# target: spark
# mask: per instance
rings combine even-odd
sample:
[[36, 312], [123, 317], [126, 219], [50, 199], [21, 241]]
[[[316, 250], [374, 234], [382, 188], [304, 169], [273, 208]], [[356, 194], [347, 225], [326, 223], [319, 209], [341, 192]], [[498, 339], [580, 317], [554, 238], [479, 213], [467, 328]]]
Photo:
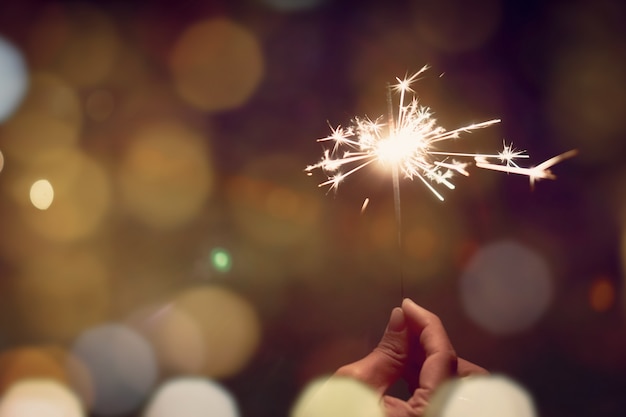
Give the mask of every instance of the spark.
[[579, 152], [575, 149], [574, 149], [558, 155], [547, 160], [536, 166], [527, 168], [518, 167], [517, 165], [511, 166], [505, 166], [489, 163], [486, 159], [479, 157], [475, 157], [476, 167], [487, 169], [528, 176], [531, 188], [533, 188], [535, 183], [536, 182], [542, 179], [556, 179], [556, 177], [549, 168], [564, 160], [574, 156]]
[[363, 213], [366, 209], [369, 203], [369, 198], [365, 198], [365, 199], [362, 205], [361, 209], [361, 213]]
[[[518, 151], [510, 144], [503, 143], [503, 150], [495, 153], [450, 152], [440, 148], [445, 142], [458, 139], [462, 134], [489, 127], [501, 121], [496, 119], [471, 124], [448, 131], [438, 124], [431, 109], [420, 104], [412, 86], [429, 67], [425, 66], [414, 74], [395, 79], [397, 83], [388, 88], [389, 114], [385, 124], [382, 116], [376, 119], [355, 117], [350, 126], [331, 128], [331, 134], [317, 141], [333, 145], [324, 149], [321, 161], [306, 167], [305, 171], [310, 175], [312, 171], [319, 169], [328, 177], [319, 186], [328, 186], [330, 190], [336, 190], [347, 177], [374, 163], [391, 168], [395, 194], [399, 200], [398, 177], [412, 180], [419, 179], [440, 201], [445, 200], [440, 187], [455, 188], [453, 181], [455, 174], [469, 176], [468, 168], [472, 163], [479, 168], [528, 176], [532, 187], [537, 180], [556, 178], [549, 169], [553, 165], [576, 154], [575, 150], [556, 156], [534, 167], [520, 167], [518, 160], [530, 158], [526, 151]], [[400, 97], [394, 112], [391, 95], [392, 91]]]

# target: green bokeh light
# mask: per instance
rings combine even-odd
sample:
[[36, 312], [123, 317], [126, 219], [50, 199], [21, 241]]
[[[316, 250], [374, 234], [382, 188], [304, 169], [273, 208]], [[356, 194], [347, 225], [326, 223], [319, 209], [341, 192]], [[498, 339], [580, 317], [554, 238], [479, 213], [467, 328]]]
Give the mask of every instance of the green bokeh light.
[[231, 269], [232, 263], [232, 259], [228, 251], [222, 248], [214, 248], [211, 252], [211, 261], [212, 265], [217, 271], [222, 272], [227, 272]]

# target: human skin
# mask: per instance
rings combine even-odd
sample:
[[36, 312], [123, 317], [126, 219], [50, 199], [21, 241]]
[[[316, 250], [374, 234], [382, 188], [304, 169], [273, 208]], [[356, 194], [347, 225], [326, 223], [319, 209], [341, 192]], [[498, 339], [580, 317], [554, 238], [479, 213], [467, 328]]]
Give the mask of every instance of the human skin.
[[[393, 309], [387, 326], [379, 343], [370, 354], [359, 360], [338, 369], [335, 375], [354, 378], [365, 383], [375, 389], [382, 398], [387, 417], [420, 417], [424, 415], [425, 410], [434, 391], [450, 378], [489, 374], [484, 368], [458, 357], [455, 350], [439, 317], [408, 299], [404, 299], [401, 306]], [[407, 383], [412, 394], [407, 400], [390, 396], [385, 394], [392, 384], [403, 378]]]

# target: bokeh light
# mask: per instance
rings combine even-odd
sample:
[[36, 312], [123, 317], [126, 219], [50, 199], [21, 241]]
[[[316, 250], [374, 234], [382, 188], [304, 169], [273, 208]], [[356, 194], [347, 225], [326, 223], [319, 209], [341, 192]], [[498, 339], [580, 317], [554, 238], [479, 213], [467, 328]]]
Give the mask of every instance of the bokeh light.
[[204, 136], [179, 123], [173, 122], [159, 122], [141, 127], [133, 135], [123, 157], [119, 170], [119, 182], [123, 199], [122, 203], [131, 215], [140, 222], [157, 229], [172, 229], [187, 223], [199, 213], [213, 189], [213, 174], [209, 159], [210, 154]]
[[525, 330], [539, 320], [550, 304], [553, 288], [552, 278], [545, 260], [532, 250], [521, 244], [510, 240], [495, 242], [480, 248], [471, 259], [463, 272], [460, 282], [461, 299], [466, 313], [476, 324], [495, 334], [511, 334]]
[[378, 394], [370, 387], [355, 379], [339, 377], [318, 378], [307, 385], [296, 401], [289, 417], [326, 417], [331, 416], [354, 417], [384, 417], [385, 414]]
[[320, 213], [319, 201], [301, 190], [300, 183], [305, 182], [307, 177], [303, 175], [299, 178], [293, 176], [293, 172], [302, 171], [302, 166], [296, 158], [286, 154], [274, 154], [268, 157], [255, 159], [246, 169], [243, 174], [233, 178], [227, 185], [228, 196], [233, 209], [234, 220], [247, 238], [265, 245], [277, 247], [286, 247], [300, 243], [305, 240], [312, 241], [316, 235], [316, 221]]
[[263, 76], [264, 68], [264, 60], [260, 46], [253, 34], [243, 26], [227, 18], [217, 18], [199, 22], [187, 28], [177, 41], [170, 58], [170, 67], [178, 93], [190, 104], [202, 110], [213, 111], [232, 109], [243, 105], [255, 91]]
[[104, 324], [86, 331], [78, 337], [73, 346], [72, 350], [75, 356], [86, 365], [93, 382], [94, 393], [93, 412], [99, 415], [107, 416], [124, 415], [137, 408], [148, 396], [156, 382], [158, 371], [154, 354], [150, 345], [138, 334], [129, 328], [119, 324]]
[[259, 318], [249, 302], [231, 290], [217, 286], [202, 286], [184, 291], [175, 299], [174, 306], [189, 315], [199, 327], [202, 333], [206, 350], [206, 361], [203, 371], [204, 375], [216, 378], [230, 376], [242, 370], [255, 352], [260, 341], [261, 333]]
[[48, 209], [52, 203], [54, 199], [54, 190], [52, 186], [48, 180], [44, 179], [41, 179], [34, 182], [30, 189], [30, 199], [32, 203], [37, 209], [44, 210]]
[[[84, 87], [94, 86], [104, 81], [111, 72], [118, 58], [120, 46], [120, 38], [115, 23], [105, 12], [92, 4], [87, 2], [76, 2], [64, 8], [64, 13], [60, 16], [49, 11], [40, 20], [39, 24], [42, 29], [62, 26], [62, 30], [57, 39], [42, 41], [41, 37], [48, 36], [48, 32], [44, 30], [33, 32], [31, 42], [36, 46], [48, 45], [53, 46], [47, 53], [53, 71], [75, 86]], [[57, 45], [49, 45], [55, 41]]]
[[236, 417], [240, 416], [234, 397], [222, 386], [214, 381], [198, 378], [182, 378], [168, 381], [157, 390], [146, 407], [142, 417], [196, 417], [205, 416], [228, 417]]
[[608, 277], [598, 276], [592, 280], [589, 290], [589, 302], [592, 309], [597, 312], [603, 312], [609, 310], [614, 305], [616, 297], [616, 292], [614, 284]]
[[52, 354], [52, 350], [31, 346], [25, 346], [3, 351], [0, 355], [0, 395], [4, 395], [8, 389], [21, 380], [36, 378], [44, 378], [62, 383], [67, 383], [68, 379], [63, 364]]
[[17, 383], [25, 380], [44, 379], [57, 382], [71, 388], [81, 399], [82, 404], [86, 405], [91, 404], [93, 396], [84, 367], [63, 346], [50, 344], [43, 346], [23, 346], [3, 351], [0, 355], [0, 396]]
[[32, 157], [33, 164], [23, 176], [18, 177], [13, 185], [14, 194], [19, 194], [15, 199], [21, 199], [21, 193], [27, 193], [26, 185], [31, 176], [38, 177], [45, 176], [46, 180], [54, 185], [54, 204], [50, 205], [45, 211], [23, 213], [24, 218], [29, 225], [40, 234], [51, 240], [66, 242], [86, 237], [94, 233], [102, 223], [111, 206], [111, 185], [108, 175], [100, 164], [89, 155], [71, 148], [48, 153], [38, 158]]
[[57, 249], [32, 257], [23, 267], [13, 286], [14, 314], [18, 317], [21, 324], [18, 330], [32, 339], [63, 342], [67, 342], [88, 327], [106, 318], [109, 312], [111, 291], [108, 272], [99, 257], [86, 250], [71, 250]]
[[220, 248], [215, 248], [211, 251], [210, 255], [213, 265], [215, 269], [221, 272], [227, 272], [231, 269], [232, 263], [232, 259], [230, 253], [226, 249]]
[[60, 417], [81, 417], [85, 415], [80, 402], [74, 393], [65, 386], [53, 380], [41, 379], [29, 379], [20, 382], [11, 387], [5, 394], [0, 401], [0, 417], [29, 417], [33, 416]]
[[533, 399], [527, 391], [515, 381], [503, 376], [495, 375], [491, 376], [481, 376], [458, 379], [443, 385], [435, 394], [425, 414], [426, 417], [464, 417], [469, 416], [492, 417], [536, 417], [537, 415]]
[[0, 123], [8, 119], [19, 105], [27, 89], [28, 83], [28, 75], [24, 60], [20, 51], [0, 35]]
[[51, 73], [45, 72], [37, 72], [32, 74], [28, 91], [18, 111], [8, 120], [4, 124], [0, 139], [6, 156], [28, 164], [33, 164], [32, 158], [41, 157], [52, 151], [66, 148], [74, 145], [78, 142], [82, 124], [82, 111], [77, 92], [63, 79]]
[[170, 303], [142, 310], [132, 315], [128, 321], [129, 325], [145, 337], [152, 345], [161, 369], [172, 374], [201, 374], [206, 364], [207, 349], [204, 336], [199, 325], [189, 314]]

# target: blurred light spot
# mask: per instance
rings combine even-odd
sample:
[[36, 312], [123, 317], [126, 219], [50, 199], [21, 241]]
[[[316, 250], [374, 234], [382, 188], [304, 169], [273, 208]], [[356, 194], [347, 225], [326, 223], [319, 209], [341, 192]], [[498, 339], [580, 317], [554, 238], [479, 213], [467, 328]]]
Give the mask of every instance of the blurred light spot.
[[384, 411], [378, 394], [370, 387], [354, 379], [338, 377], [320, 378], [310, 383], [299, 396], [290, 414], [291, 417], [326, 417], [331, 416], [354, 417], [384, 417]]
[[240, 416], [234, 397], [223, 387], [217, 383], [209, 380], [197, 378], [174, 379], [161, 386], [156, 392], [143, 413], [143, 417], [197, 417], [204, 416], [227, 417], [236, 417]]
[[121, 163], [119, 177], [124, 206], [140, 221], [157, 229], [168, 229], [180, 226], [191, 220], [199, 213], [212, 190], [213, 178], [208, 159], [209, 151], [205, 144], [206, 140], [198, 133], [191, 130], [181, 124], [171, 123], [157, 123], [145, 126], [135, 133]]
[[211, 251], [211, 258], [214, 268], [221, 272], [228, 272], [231, 268], [232, 264], [232, 260], [229, 252], [222, 248], [216, 248]]
[[12, 386], [18, 381], [31, 378], [45, 378], [64, 383], [68, 382], [64, 368], [55, 357], [51, 355], [51, 352], [42, 348], [32, 347], [20, 347], [5, 351], [0, 354], [0, 397]]
[[299, 203], [299, 199], [295, 192], [289, 189], [281, 187], [274, 187], [268, 194], [266, 198], [266, 204], [268, 212], [273, 215], [280, 218], [291, 218], [296, 216]]
[[113, 95], [110, 91], [101, 89], [92, 92], [86, 99], [85, 108], [86, 115], [96, 122], [101, 122], [109, 118], [113, 112], [115, 107], [115, 99]]
[[0, 172], [2, 172], [4, 165], [4, 157], [2, 152], [0, 149]]
[[420, 38], [436, 49], [446, 52], [462, 52], [478, 48], [488, 41], [499, 25], [501, 20], [501, 5], [499, 0], [473, 0], [469, 1], [457, 0], [437, 0], [416, 2], [414, 13], [416, 20], [416, 27]]
[[[93, 86], [105, 80], [116, 62], [120, 45], [120, 40], [114, 23], [110, 17], [96, 7], [88, 3], [83, 2], [74, 4], [66, 9], [65, 17], [67, 26], [60, 47], [54, 51], [55, 53], [51, 63], [56, 72], [70, 82], [78, 86]], [[38, 32], [38, 36], [47, 36], [42, 32]]]
[[526, 390], [514, 381], [501, 376], [479, 376], [453, 380], [442, 386], [436, 391], [426, 412], [429, 417], [465, 417], [469, 416], [492, 417], [536, 417], [537, 413], [532, 398]]
[[405, 238], [405, 251], [409, 254], [417, 259], [426, 261], [432, 257], [438, 244], [437, 237], [433, 230], [423, 225], [424, 226], [412, 228]]
[[206, 111], [226, 110], [238, 107], [245, 103], [255, 90], [263, 75], [263, 58], [260, 46], [252, 33], [242, 26], [228, 19], [222, 18], [203, 21], [191, 26], [179, 37], [170, 58], [170, 66], [178, 93], [190, 104]]
[[260, 340], [260, 324], [256, 313], [249, 302], [230, 290], [216, 286], [193, 288], [182, 293], [176, 298], [174, 306], [185, 312], [195, 321], [202, 331], [206, 348], [206, 362], [204, 370], [205, 375], [217, 378], [234, 375], [246, 365], [256, 350]]
[[103, 320], [109, 312], [110, 300], [110, 290], [107, 272], [101, 260], [89, 252], [78, 251], [48, 250], [47, 252], [29, 260], [22, 268], [22, 272], [15, 281], [13, 295], [15, 306], [14, 314], [19, 318], [21, 332], [30, 339], [63, 342], [68, 342], [87, 327]]
[[89, 399], [84, 369], [77, 360], [62, 347], [58, 345], [47, 345], [43, 347], [20, 347], [5, 351], [0, 354], [0, 397], [4, 394], [8, 389], [19, 381], [37, 378], [57, 381], [72, 388], [75, 392], [79, 394], [84, 404], [90, 404]]
[[287, 12], [291, 12], [307, 10], [319, 6], [327, 0], [259, 0], [274, 9], [278, 11]]
[[48, 73], [34, 73], [32, 77], [28, 92], [18, 111], [3, 126], [3, 150], [6, 155], [28, 164], [32, 164], [32, 159], [46, 154], [51, 151], [77, 144], [82, 122], [82, 114], [79, 100], [75, 91], [63, 80]]
[[476, 324], [493, 333], [500, 334], [509, 334], [519, 332], [529, 327], [539, 319], [548, 307], [552, 294], [552, 286], [551, 277], [545, 261], [533, 251], [522, 245], [513, 241], [500, 241], [479, 249], [466, 267], [460, 282], [460, 289], [463, 306], [467, 314]]
[[184, 311], [171, 304], [167, 304], [156, 308], [149, 308], [135, 314], [128, 320], [132, 327], [138, 331], [151, 342], [161, 367], [164, 371], [176, 374], [200, 374], [205, 367], [207, 350], [201, 329], [193, 318]]
[[31, 187], [30, 192], [30, 199], [33, 205], [37, 208], [41, 210], [45, 210], [49, 208], [53, 201], [54, 197], [54, 190], [52, 186], [49, 181], [45, 179], [35, 181]]
[[80, 417], [85, 415], [81, 405], [75, 394], [65, 386], [55, 381], [43, 379], [30, 379], [15, 384], [5, 395], [0, 402], [0, 417], [33, 417], [37, 416], [56, 417]]
[[306, 180], [306, 176], [299, 177], [291, 175], [298, 170], [301, 170], [299, 161], [291, 155], [274, 154], [266, 158], [259, 158], [249, 165], [241, 176], [234, 177], [228, 185], [228, 196], [233, 209], [234, 219], [243, 232], [254, 241], [273, 246], [284, 247], [305, 241], [311, 242], [319, 228], [316, 222], [320, 210], [319, 202], [301, 189], [316, 191]]
[[[44, 211], [35, 214], [27, 212], [22, 213], [27, 223], [40, 234], [54, 241], [71, 241], [88, 236], [99, 227], [110, 207], [111, 201], [111, 191], [109, 179], [103, 168], [88, 155], [73, 149], [68, 149], [63, 151], [51, 152], [39, 158], [32, 158], [33, 165], [27, 169], [38, 177], [43, 172], [49, 182], [54, 184], [54, 204]], [[22, 186], [19, 182], [29, 180], [26, 174], [23, 178], [19, 178], [15, 184], [16, 192], [21, 193]]]
[[596, 277], [593, 281], [589, 290], [589, 301], [592, 309], [598, 312], [603, 312], [609, 310], [614, 304], [616, 295], [614, 284], [607, 277]]
[[15, 47], [0, 36], [0, 123], [4, 121], [10, 117], [21, 102], [27, 90], [28, 80], [27, 70], [22, 55]]
[[75, 342], [72, 349], [76, 357], [83, 362], [89, 371], [94, 385], [94, 401], [92, 410], [95, 414], [107, 416], [125, 414], [135, 409], [146, 399], [156, 380], [158, 373], [154, 354], [149, 344], [135, 332], [124, 326], [116, 324], [106, 324], [91, 329], [82, 334]]

